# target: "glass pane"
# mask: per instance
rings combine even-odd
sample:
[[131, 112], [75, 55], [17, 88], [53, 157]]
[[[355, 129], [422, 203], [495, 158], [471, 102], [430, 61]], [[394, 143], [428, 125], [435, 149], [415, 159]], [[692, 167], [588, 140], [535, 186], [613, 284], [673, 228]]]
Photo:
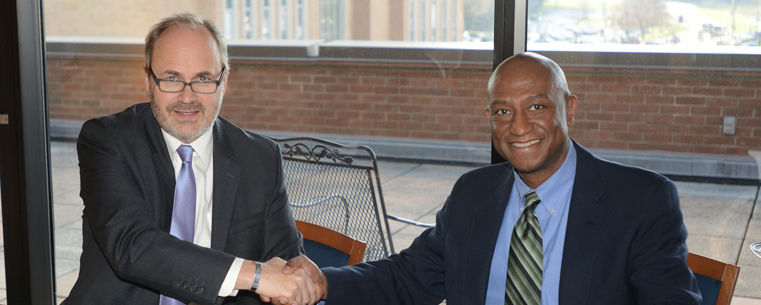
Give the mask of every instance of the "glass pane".
[[761, 144], [761, 112], [758, 55], [761, 48], [757, 48], [759, 0], [703, 1], [624, 0], [616, 1], [579, 0], [529, 0], [528, 49], [556, 60], [565, 71], [572, 93], [579, 97], [576, 120], [570, 135], [581, 144], [608, 159], [657, 171], [677, 181], [681, 205], [689, 235], [687, 242], [689, 251], [740, 266], [742, 271], [734, 295], [751, 304], [761, 304], [761, 260], [750, 250], [750, 244], [761, 240], [761, 225], [758, 214]]
[[[179, 7], [176, 1], [139, 0], [105, 4], [95, 0], [81, 1], [51, 0], [44, 3], [47, 49], [48, 94], [52, 135], [57, 281], [59, 298], [67, 296], [78, 274], [81, 249], [82, 202], [78, 195], [79, 181], [75, 142], [82, 123], [88, 119], [119, 112], [136, 103], [147, 101], [143, 79], [143, 38], [152, 24], [173, 13], [188, 11], [198, 12], [222, 27], [230, 45], [231, 72], [221, 115], [245, 129], [274, 137], [313, 136], [348, 144], [367, 144], [381, 157], [380, 170], [382, 186], [389, 214], [432, 223], [456, 179], [464, 172], [490, 162], [489, 125], [483, 111], [486, 103], [486, 84], [492, 68], [494, 2], [487, 0], [413, 0], [373, 1], [332, 0], [313, 1], [293, 0], [266, 0], [184, 1]], [[391, 222], [396, 252], [405, 248], [424, 229]]]

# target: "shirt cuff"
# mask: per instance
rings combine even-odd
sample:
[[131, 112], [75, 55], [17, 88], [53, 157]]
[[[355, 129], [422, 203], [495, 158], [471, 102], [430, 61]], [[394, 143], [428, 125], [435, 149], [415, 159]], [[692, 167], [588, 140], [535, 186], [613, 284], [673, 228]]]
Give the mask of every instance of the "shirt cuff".
[[237, 296], [238, 290], [234, 289], [239, 274], [243, 263], [244, 259], [236, 257], [233, 262], [221, 286], [219, 291], [218, 296], [223, 297]]

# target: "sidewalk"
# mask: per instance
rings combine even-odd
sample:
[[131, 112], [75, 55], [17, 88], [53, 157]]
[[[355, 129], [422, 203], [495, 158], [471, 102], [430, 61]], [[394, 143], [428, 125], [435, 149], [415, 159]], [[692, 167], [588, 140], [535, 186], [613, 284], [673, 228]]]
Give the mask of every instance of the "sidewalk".
[[[677, 182], [686, 225], [689, 232], [688, 244], [690, 251], [741, 266], [740, 276], [733, 301], [734, 305], [761, 305], [761, 258], [756, 258], [748, 248], [751, 242], [761, 241], [761, 208], [754, 207], [758, 204], [757, 186], [733, 186]], [[51, 142], [55, 222], [55, 237], [57, 292], [60, 301], [67, 295], [77, 277], [81, 250], [81, 223], [82, 203], [79, 197], [79, 177], [75, 144], [70, 142]], [[391, 162], [379, 162], [380, 172], [388, 213], [424, 222], [435, 222], [435, 213], [441, 208], [457, 178], [473, 167]], [[423, 229], [391, 222], [392, 235], [397, 252], [407, 247]], [[0, 280], [0, 304], [5, 304], [5, 277]], [[4, 275], [4, 266], [0, 265], [0, 270]]]

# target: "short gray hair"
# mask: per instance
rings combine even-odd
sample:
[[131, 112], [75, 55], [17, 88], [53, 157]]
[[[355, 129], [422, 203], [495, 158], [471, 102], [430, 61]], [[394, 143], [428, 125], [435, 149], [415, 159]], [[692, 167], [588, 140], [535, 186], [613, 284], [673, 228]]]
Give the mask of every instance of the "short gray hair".
[[189, 13], [176, 14], [164, 19], [152, 27], [145, 39], [145, 66], [146, 72], [150, 72], [152, 61], [152, 53], [156, 42], [163, 33], [169, 28], [175, 25], [184, 28], [188, 28], [193, 30], [197, 30], [199, 26], [203, 26], [211, 33], [217, 44], [220, 53], [222, 64], [226, 71], [229, 71], [229, 63], [226, 43], [223, 35], [220, 29], [211, 21], [203, 18], [197, 14]]

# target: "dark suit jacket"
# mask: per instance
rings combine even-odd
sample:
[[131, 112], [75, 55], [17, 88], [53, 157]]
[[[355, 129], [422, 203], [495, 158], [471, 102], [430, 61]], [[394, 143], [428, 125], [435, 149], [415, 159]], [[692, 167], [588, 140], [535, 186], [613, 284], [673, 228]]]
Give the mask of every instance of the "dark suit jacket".
[[[577, 152], [577, 169], [571, 200], [562, 265], [559, 296], [560, 304], [699, 304], [700, 299], [695, 279], [685, 262], [688, 252], [685, 242], [687, 235], [682, 219], [677, 192], [673, 183], [664, 177], [655, 173], [598, 159], [575, 142]], [[512, 168], [508, 163], [484, 167], [465, 174], [458, 180], [443, 208], [437, 215], [436, 227], [421, 234], [408, 249], [385, 260], [355, 265], [341, 269], [325, 268], [328, 281], [328, 305], [343, 304], [439, 304], [443, 298], [450, 304], [484, 304], [493, 252], [514, 179]]]
[[288, 205], [283, 179], [279, 148], [275, 143], [261, 136], [244, 131], [228, 121], [218, 117], [213, 128], [213, 156], [214, 168], [211, 249], [180, 240], [169, 234], [175, 184], [174, 171], [160, 127], [153, 115], [148, 103], [133, 106], [120, 113], [87, 121], [82, 128], [77, 145], [81, 180], [81, 196], [84, 202], [83, 223], [83, 248], [79, 277], [64, 304], [158, 304], [159, 292], [182, 300], [206, 304], [234, 303], [239, 304], [259, 304], [256, 294], [241, 290], [236, 298], [219, 298], [217, 294], [235, 256], [264, 262], [272, 257], [293, 257], [302, 252], [301, 240]]

